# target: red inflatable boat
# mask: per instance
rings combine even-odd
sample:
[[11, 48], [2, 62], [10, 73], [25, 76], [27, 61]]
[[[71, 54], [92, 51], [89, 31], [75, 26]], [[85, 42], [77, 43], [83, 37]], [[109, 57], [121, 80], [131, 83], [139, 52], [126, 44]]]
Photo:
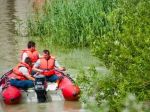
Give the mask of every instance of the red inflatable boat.
[[[19, 103], [22, 99], [24, 99], [28, 98], [30, 91], [31, 92], [35, 94], [36, 94], [35, 89], [36, 88], [32, 88], [32, 90], [26, 90], [26, 91], [15, 87], [10, 85], [9, 82], [9, 77], [8, 79], [9, 75], [13, 72], [12, 71], [11, 69], [10, 71], [6, 73], [2, 76], [0, 80], [1, 96], [5, 104], [15, 104]], [[70, 76], [63, 73], [64, 72], [59, 71], [55, 71], [55, 74], [62, 77], [62, 78], [58, 86], [58, 89], [54, 91], [56, 91], [56, 92], [52, 92], [48, 90], [46, 90], [47, 92], [47, 96], [53, 96], [50, 94], [54, 94], [52, 95], [56, 94], [54, 93], [58, 94], [57, 92], [60, 91], [61, 91], [63, 98], [63, 99], [71, 101], [75, 101], [79, 99], [80, 89], [77, 85], [74, 84], [74, 82]], [[37, 94], [34, 100], [32, 99], [32, 101], [37, 101], [38, 103], [38, 97], [37, 97], [38, 95]], [[27, 97], [24, 97], [24, 93], [25, 93]], [[52, 101], [50, 100], [45, 100], [48, 101]], [[28, 99], [31, 99], [31, 96], [30, 98]], [[47, 98], [49, 97], [44, 97]], [[33, 95], [32, 97], [33, 98]]]

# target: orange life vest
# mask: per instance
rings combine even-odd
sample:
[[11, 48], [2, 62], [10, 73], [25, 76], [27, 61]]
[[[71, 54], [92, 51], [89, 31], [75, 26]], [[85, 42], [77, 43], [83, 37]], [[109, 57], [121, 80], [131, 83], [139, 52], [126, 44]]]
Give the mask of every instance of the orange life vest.
[[23, 53], [27, 53], [28, 57], [32, 59], [31, 60], [34, 64], [39, 58], [39, 54], [37, 50], [36, 50], [32, 52], [28, 49], [24, 49], [26, 50], [22, 50], [21, 57], [21, 61], [23, 57]]
[[27, 80], [27, 79], [19, 70], [20, 67], [26, 67], [28, 69], [29, 75], [31, 72], [31, 67], [27, 64], [23, 62], [20, 62], [13, 70], [13, 71], [12, 75], [13, 73], [12, 77], [13, 77], [20, 80]]
[[55, 58], [51, 56], [49, 59], [49, 60], [44, 59], [46, 58], [40, 58], [40, 64], [39, 69], [47, 70], [51, 70], [54, 69], [55, 65]]

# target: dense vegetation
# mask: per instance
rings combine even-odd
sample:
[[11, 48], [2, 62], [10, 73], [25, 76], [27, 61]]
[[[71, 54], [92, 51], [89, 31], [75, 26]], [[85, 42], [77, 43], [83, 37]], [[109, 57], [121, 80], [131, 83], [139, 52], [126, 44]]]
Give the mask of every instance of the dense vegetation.
[[[149, 75], [150, 71], [150, 9], [150, 0], [47, 0], [46, 4], [43, 8], [44, 13], [36, 15], [37, 16], [31, 19], [30, 18], [28, 27], [30, 35], [38, 37], [42, 40], [47, 44], [56, 44], [68, 47], [85, 47], [89, 46], [91, 49], [93, 54], [99, 58], [111, 72], [111, 74], [103, 75], [99, 74], [92, 66], [88, 73], [84, 71], [78, 76], [77, 81], [79, 83], [83, 93], [81, 96], [81, 100], [87, 103], [88, 102], [87, 95], [93, 97], [95, 104], [100, 111], [128, 111], [128, 109], [135, 112], [145, 110], [146, 112], [145, 105], [149, 104], [150, 96], [150, 79]], [[144, 105], [140, 104], [139, 101], [144, 102]]]

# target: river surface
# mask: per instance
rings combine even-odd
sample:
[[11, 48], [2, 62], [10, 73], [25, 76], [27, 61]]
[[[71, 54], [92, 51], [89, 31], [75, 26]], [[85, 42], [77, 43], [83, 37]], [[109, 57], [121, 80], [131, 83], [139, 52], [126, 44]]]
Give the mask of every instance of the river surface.
[[[18, 63], [19, 59], [19, 52], [20, 50], [25, 48], [27, 43], [28, 39], [26, 36], [26, 30], [25, 26], [27, 26], [24, 24], [27, 19], [27, 18], [32, 11], [33, 4], [33, 0], [0, 0], [0, 53], [0, 73], [1, 75], [13, 67]], [[85, 112], [85, 110], [79, 102], [59, 101], [53, 101], [55, 102], [44, 103], [40, 104], [36, 103], [23, 104], [13, 105], [5, 105], [5, 104], [1, 102], [0, 105], [0, 112]], [[18, 30], [19, 34], [20, 32], [22, 36], [18, 36], [16, 35], [16, 30]], [[39, 1], [41, 0], [36, 0]]]

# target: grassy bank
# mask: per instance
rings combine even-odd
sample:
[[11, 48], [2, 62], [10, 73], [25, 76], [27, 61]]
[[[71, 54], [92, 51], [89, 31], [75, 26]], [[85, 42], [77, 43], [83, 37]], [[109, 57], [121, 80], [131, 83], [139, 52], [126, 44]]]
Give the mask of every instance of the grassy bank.
[[[51, 0], [53, 1], [47, 0], [46, 4], [43, 8], [43, 13], [35, 16], [29, 20], [28, 31], [30, 36], [38, 38], [44, 45], [49, 47], [53, 51], [53, 47], [50, 46], [60, 47], [69, 49], [78, 47], [82, 48], [87, 47], [91, 48], [93, 54], [100, 59], [111, 72], [111, 74], [103, 75], [99, 74], [92, 65], [88, 72], [83, 70], [85, 69], [80, 70], [80, 74], [78, 75], [77, 80], [83, 92], [81, 96], [81, 101], [86, 102], [86, 104], [90, 103], [87, 95], [93, 99], [94, 104], [93, 109], [97, 109], [100, 111], [110, 111], [114, 112], [127, 111], [131, 111], [135, 112], [139, 111], [146, 111], [145, 102], [149, 102], [150, 97], [149, 85], [150, 87], [150, 80], [149, 75], [150, 69], [150, 57], [149, 59], [150, 53], [150, 38], [150, 20], [149, 22], [150, 14], [150, 8], [149, 10], [150, 2], [147, 0], [81, 0]], [[84, 66], [90, 66], [86, 58], [85, 54], [80, 61], [80, 65], [77, 63], [71, 64], [75, 58], [76, 60], [79, 54], [78, 50], [73, 50], [69, 53], [72, 61], [69, 62], [68, 66], [77, 69], [84, 68]], [[62, 60], [67, 60], [64, 56]], [[74, 54], [70, 54], [74, 52], [78, 52]], [[70, 56], [67, 53], [66, 57]], [[138, 110], [135, 108], [139, 106]]]

